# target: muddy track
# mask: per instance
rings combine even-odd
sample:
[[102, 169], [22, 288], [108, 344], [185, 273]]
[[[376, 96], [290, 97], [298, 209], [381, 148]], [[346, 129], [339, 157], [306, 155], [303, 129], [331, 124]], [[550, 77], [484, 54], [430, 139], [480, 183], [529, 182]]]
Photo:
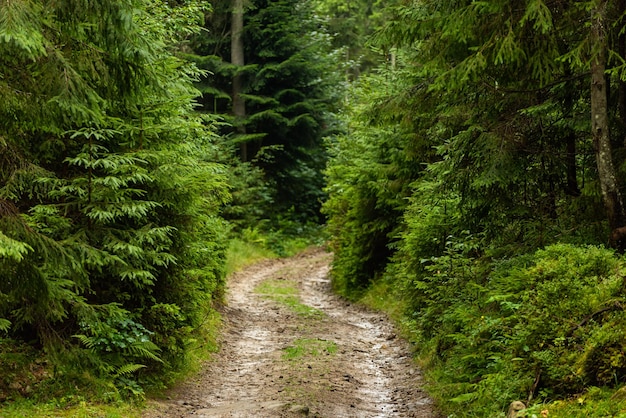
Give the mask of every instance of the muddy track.
[[170, 392], [167, 401], [156, 402], [144, 418], [171, 417], [325, 417], [437, 417], [431, 401], [421, 388], [421, 375], [411, 360], [408, 344], [397, 336], [385, 317], [344, 301], [331, 294], [328, 273], [331, 255], [321, 250], [313, 250], [289, 259], [264, 261], [232, 276], [228, 284], [227, 305], [222, 312], [225, 323], [221, 344], [222, 348], [196, 377]]

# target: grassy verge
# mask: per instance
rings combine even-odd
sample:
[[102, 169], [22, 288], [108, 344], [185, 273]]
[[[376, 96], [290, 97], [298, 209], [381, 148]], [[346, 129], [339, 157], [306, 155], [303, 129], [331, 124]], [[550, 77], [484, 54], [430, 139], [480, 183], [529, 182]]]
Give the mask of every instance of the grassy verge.
[[[395, 291], [393, 284], [386, 280], [380, 280], [373, 283], [368, 289], [360, 298], [358, 302], [372, 309], [383, 312], [388, 315], [397, 326], [402, 326], [402, 321], [407, 308], [407, 304], [405, 299]], [[405, 331], [408, 331], [405, 326]]]
[[229, 245], [226, 262], [226, 270], [227, 274], [231, 274], [247, 266], [264, 259], [282, 257], [288, 257], [296, 255], [312, 245], [321, 245], [324, 241], [323, 230], [318, 226], [306, 226], [297, 234], [292, 234], [278, 230], [262, 231], [257, 228], [249, 228], [245, 229], [232, 239]]
[[82, 401], [77, 404], [69, 406], [64, 406], [57, 400], [46, 403], [37, 403], [27, 399], [23, 399], [8, 404], [0, 409], [0, 415], [4, 418], [22, 418], [27, 417], [50, 418], [91, 418], [95, 417], [102, 418], [139, 418], [141, 414], [141, 407], [131, 404], [99, 404]]
[[241, 238], [233, 238], [230, 243], [228, 249], [226, 261], [226, 273], [229, 275], [261, 260], [271, 258], [276, 258], [276, 253], [264, 246], [263, 242], [246, 240]]

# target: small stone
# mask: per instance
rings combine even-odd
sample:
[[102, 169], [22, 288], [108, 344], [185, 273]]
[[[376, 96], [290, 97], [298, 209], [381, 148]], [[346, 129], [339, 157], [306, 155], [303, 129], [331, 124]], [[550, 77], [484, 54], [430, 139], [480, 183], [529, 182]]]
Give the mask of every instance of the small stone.
[[308, 416], [310, 411], [309, 407], [304, 405], [293, 405], [289, 410], [289, 412], [302, 414], [306, 416]]
[[518, 418], [519, 416], [519, 412], [525, 409], [526, 407], [524, 403], [520, 401], [515, 401], [510, 404], [509, 409], [507, 414], [507, 418]]

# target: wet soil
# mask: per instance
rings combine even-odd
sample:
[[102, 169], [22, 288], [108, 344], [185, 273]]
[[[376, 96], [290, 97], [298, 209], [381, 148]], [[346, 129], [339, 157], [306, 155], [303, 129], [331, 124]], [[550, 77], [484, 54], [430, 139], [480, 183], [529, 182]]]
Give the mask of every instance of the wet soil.
[[172, 417], [259, 417], [410, 417], [433, 418], [438, 417], [429, 398], [422, 389], [422, 376], [412, 361], [409, 344], [397, 336], [392, 326], [384, 316], [349, 303], [332, 294], [328, 274], [331, 255], [319, 248], [288, 259], [264, 261], [234, 275], [229, 279], [226, 308], [221, 309], [225, 324], [221, 344], [221, 349], [196, 377], [171, 391], [166, 400], [153, 403], [145, 418]]

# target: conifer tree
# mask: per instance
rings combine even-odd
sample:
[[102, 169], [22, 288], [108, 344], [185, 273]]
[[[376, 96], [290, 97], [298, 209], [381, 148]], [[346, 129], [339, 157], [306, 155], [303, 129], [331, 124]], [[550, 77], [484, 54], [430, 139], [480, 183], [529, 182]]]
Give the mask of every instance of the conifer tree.
[[265, 208], [275, 216], [286, 213], [292, 208], [301, 220], [317, 218], [323, 183], [321, 172], [325, 160], [322, 139], [332, 111], [335, 92], [329, 87], [336, 83], [336, 73], [329, 47], [329, 39], [321, 23], [315, 20], [310, 2], [298, 2], [289, 0], [246, 2], [243, 41], [245, 53], [245, 66], [234, 66], [228, 62], [231, 53], [228, 40], [232, 35], [225, 23], [230, 9], [224, 5], [208, 18], [210, 32], [197, 38], [195, 50], [198, 64], [212, 73], [198, 86], [203, 92], [204, 109], [233, 114], [235, 103], [230, 96], [232, 75], [237, 74], [241, 81], [243, 94], [238, 95], [246, 101], [246, 117], [230, 121], [237, 129], [231, 133], [232, 141], [237, 144], [246, 143], [247, 158], [264, 171], [266, 183], [270, 186], [272, 204]]
[[[529, 413], [551, 409], [545, 399], [570, 398], [602, 380], [602, 364], [614, 361], [612, 346], [623, 346], [624, 336], [609, 325], [623, 314], [621, 307], [605, 317], [604, 305], [584, 311], [585, 301], [601, 299], [604, 276], [596, 270], [623, 259], [612, 251], [594, 246], [609, 245], [624, 251], [623, 203], [624, 179], [624, 1], [454, 1], [426, 0], [397, 4], [386, 26], [373, 40], [383, 50], [398, 49], [396, 66], [379, 71], [384, 77], [365, 77], [358, 82], [349, 112], [350, 130], [334, 142], [328, 172], [330, 198], [325, 205], [334, 249], [333, 284], [349, 295], [356, 295], [373, 280], [383, 277], [382, 287], [409, 304], [406, 319], [434, 373], [436, 392], [451, 413], [481, 416], [502, 414], [513, 399], [529, 399]], [[598, 342], [586, 339], [595, 325], [602, 329]], [[586, 287], [590, 291], [573, 298], [569, 291]], [[566, 324], [557, 338], [552, 333], [562, 319]], [[603, 347], [590, 356], [581, 347]], [[619, 388], [619, 380], [602, 382]], [[616, 292], [624, 296], [619, 277]]]
[[[461, 236], [480, 237], [480, 249], [502, 255], [535, 248], [560, 240], [590, 243], [610, 243], [620, 249], [623, 244], [620, 173], [624, 130], [619, 114], [623, 68], [619, 57], [623, 5], [613, 2], [549, 2], [534, 0], [521, 4], [503, 0], [481, 2], [426, 1], [401, 4], [389, 8], [392, 17], [372, 41], [383, 50], [399, 49], [398, 68], [386, 77], [399, 77], [380, 91], [366, 96], [376, 110], [363, 112], [363, 107], [351, 117], [373, 121], [372, 130], [387, 125], [387, 131], [408, 132], [398, 143], [403, 150], [435, 150], [435, 154], [425, 152], [404, 154], [415, 165], [427, 170], [404, 170], [399, 166], [373, 174], [371, 167], [360, 164], [366, 182], [362, 185], [343, 169], [351, 145], [359, 149], [364, 132], [358, 129], [339, 142], [339, 155], [330, 163], [330, 202], [327, 206], [331, 225], [337, 225], [337, 266], [352, 266], [341, 277], [362, 284], [383, 270], [388, 260], [377, 262], [376, 252], [367, 246], [374, 242], [393, 253], [399, 237], [409, 241], [403, 260], [418, 271], [425, 266], [419, 261], [440, 255]], [[399, 212], [410, 210], [389, 235], [389, 213], [382, 215], [366, 208], [381, 209], [394, 200], [381, 194], [369, 199], [359, 195], [364, 184], [384, 183], [395, 169], [397, 189], [414, 188], [409, 207], [398, 205]], [[361, 231], [345, 225], [370, 225], [388, 234], [386, 240], [359, 240]], [[371, 148], [359, 153], [369, 157], [373, 168], [379, 151], [390, 145], [385, 142], [367, 141]]]
[[[600, 26], [607, 31], [610, 26], [607, 22], [620, 19], [610, 1], [604, 7], [587, 2], [548, 2], [533, 0], [520, 7], [517, 3], [506, 1], [472, 2], [425, 2], [397, 8], [399, 18], [391, 20], [379, 40], [385, 45], [404, 45], [417, 51], [424, 95], [434, 91], [444, 95], [447, 114], [456, 108], [465, 120], [464, 125], [454, 128], [446, 146], [442, 148], [441, 176], [447, 176], [446, 184], [456, 184], [463, 197], [464, 224], [478, 230], [490, 229], [497, 234], [509, 226], [523, 224], [501, 216], [513, 212], [518, 220], [522, 209], [527, 220], [537, 219], [535, 232], [539, 246], [546, 237], [544, 226], [553, 225], [559, 229], [556, 213], [565, 211], [576, 220], [571, 208], [592, 205], [593, 191], [587, 190], [581, 198], [577, 183], [585, 180], [581, 172], [576, 176], [576, 166], [590, 166], [591, 136], [599, 132], [589, 124], [580, 124], [581, 118], [591, 122], [591, 95], [589, 75], [594, 63], [601, 63], [604, 53], [616, 57], [617, 48], [609, 40], [618, 39], [618, 29], [601, 39], [575, 22], [588, 21], [593, 29], [587, 10], [602, 10], [606, 20]], [[616, 177], [611, 161], [616, 156], [610, 152], [596, 152], [595, 163], [601, 187], [613, 190], [603, 194], [611, 230], [620, 225], [619, 188], [609, 180]], [[608, 96], [610, 88], [605, 93], [595, 94], [594, 104], [602, 97], [615, 101], [617, 95]], [[608, 129], [603, 129], [605, 140], [599, 142], [608, 145]], [[604, 72], [596, 65], [597, 80]], [[484, 219], [483, 226], [474, 224], [476, 219]], [[587, 213], [591, 222], [597, 220], [591, 213]], [[610, 64], [604, 68], [614, 74]], [[547, 234], [559, 234], [558, 229]]]
[[[16, 338], [35, 335], [52, 353], [82, 343], [95, 363], [88, 366], [107, 377], [134, 369], [128, 365], [139, 362], [170, 369], [183, 359], [190, 330], [199, 325], [212, 292], [217, 292], [221, 282], [221, 233], [224, 229], [216, 215], [219, 205], [228, 197], [220, 168], [208, 159], [212, 136], [193, 111], [197, 70], [173, 53], [199, 20], [201, 8], [195, 1], [175, 8], [160, 0], [87, 2], [76, 0], [53, 2], [34, 1], [0, 3], [0, 88], [5, 99], [0, 105], [0, 140], [3, 162], [0, 169], [0, 241], [0, 274], [5, 278], [0, 286], [0, 326]], [[87, 366], [79, 360], [74, 367]]]
[[[243, 0], [233, 0], [231, 16], [231, 64], [236, 67], [243, 67], [245, 64], [245, 59], [243, 39], [244, 13], [244, 9]], [[240, 134], [245, 134], [245, 127], [242, 120], [246, 117], [244, 92], [242, 82], [242, 75], [239, 68], [235, 68], [235, 72], [232, 82], [232, 90], [233, 115], [235, 118], [235, 124]], [[248, 160], [246, 140], [240, 143], [241, 154], [240, 158], [244, 163]]]

